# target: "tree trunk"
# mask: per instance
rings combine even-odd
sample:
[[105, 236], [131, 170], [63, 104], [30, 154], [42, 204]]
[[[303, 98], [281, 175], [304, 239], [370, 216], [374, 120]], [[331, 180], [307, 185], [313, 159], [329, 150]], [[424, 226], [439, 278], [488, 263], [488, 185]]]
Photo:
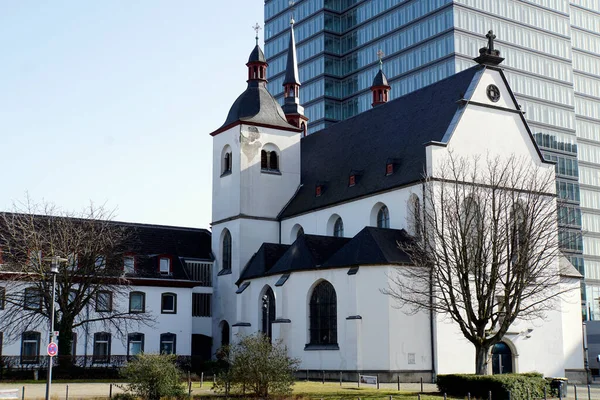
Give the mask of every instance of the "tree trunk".
[[59, 360], [57, 371], [57, 377], [64, 374], [68, 377], [73, 367], [72, 346], [73, 341], [72, 324], [61, 322], [57, 326], [59, 332], [58, 341], [58, 346], [59, 352], [58, 356]]
[[487, 375], [488, 373], [489, 346], [475, 345], [476, 353], [476, 358], [475, 373], [478, 375]]

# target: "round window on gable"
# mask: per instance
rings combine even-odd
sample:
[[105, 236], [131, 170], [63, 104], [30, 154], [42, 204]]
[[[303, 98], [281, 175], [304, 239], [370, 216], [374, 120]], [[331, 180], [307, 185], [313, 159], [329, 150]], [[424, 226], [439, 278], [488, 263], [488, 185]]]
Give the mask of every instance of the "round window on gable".
[[501, 96], [499, 88], [495, 85], [491, 84], [487, 87], [486, 91], [488, 98], [493, 102], [497, 102], [499, 101]]

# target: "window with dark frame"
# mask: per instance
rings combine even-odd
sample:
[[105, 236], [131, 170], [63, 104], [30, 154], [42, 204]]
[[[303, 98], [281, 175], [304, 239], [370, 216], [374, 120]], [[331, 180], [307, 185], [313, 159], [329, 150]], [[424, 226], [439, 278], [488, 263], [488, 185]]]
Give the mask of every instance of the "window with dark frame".
[[335, 220], [333, 235], [335, 237], [344, 237], [344, 228], [343, 221], [341, 217], [338, 217], [336, 221]]
[[212, 295], [207, 293], [192, 293], [192, 317], [212, 317], [211, 311]]
[[92, 363], [106, 363], [110, 362], [111, 342], [111, 337], [110, 333], [103, 332], [99, 332], [94, 334], [93, 354], [92, 359]]
[[144, 333], [129, 333], [128, 337], [127, 356], [129, 357], [138, 355], [144, 352]]
[[222, 252], [222, 270], [231, 270], [231, 263], [232, 243], [230, 231], [226, 230], [223, 238], [222, 245], [223, 245]]
[[96, 293], [96, 297], [95, 312], [112, 312], [113, 303], [112, 292], [108, 291], [100, 291]]
[[141, 292], [132, 292], [130, 293], [129, 304], [129, 312], [132, 313], [144, 313], [145, 311], [145, 293]]
[[162, 276], [171, 275], [171, 259], [168, 257], [160, 257], [159, 260], [159, 271]]
[[176, 354], [176, 335], [171, 333], [160, 334], [160, 353], [163, 354]]
[[377, 216], [377, 227], [380, 228], [389, 228], [390, 226], [389, 215], [389, 211], [387, 207], [388, 206], [383, 205], [379, 210]]
[[40, 292], [38, 288], [35, 287], [25, 288], [24, 295], [24, 309], [29, 310], [41, 310], [42, 297]]
[[135, 256], [133, 255], [125, 255], [123, 259], [123, 272], [126, 274], [134, 274], [135, 272]]
[[276, 151], [271, 151], [261, 150], [261, 170], [266, 171], [270, 171], [279, 172], [279, 164], [278, 155]]
[[40, 341], [40, 332], [29, 331], [22, 334], [21, 353], [21, 364], [35, 364], [39, 363]]
[[337, 299], [334, 287], [328, 281], [321, 281], [313, 290], [310, 300], [309, 312], [310, 342], [311, 345], [332, 345], [337, 344]]
[[161, 297], [161, 312], [164, 314], [176, 314], [177, 310], [177, 297], [175, 293], [163, 293]]

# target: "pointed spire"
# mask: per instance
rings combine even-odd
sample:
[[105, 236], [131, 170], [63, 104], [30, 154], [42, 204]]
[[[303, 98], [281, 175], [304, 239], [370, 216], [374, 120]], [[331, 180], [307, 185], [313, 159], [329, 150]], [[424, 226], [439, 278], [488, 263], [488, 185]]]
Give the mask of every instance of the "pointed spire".
[[387, 103], [389, 99], [390, 87], [386, 76], [383, 71], [383, 61], [382, 61], [384, 54], [382, 50], [380, 50], [376, 53], [379, 59], [379, 65], [380, 69], [374, 79], [371, 88], [372, 93], [373, 97], [373, 101], [372, 106], [375, 107], [382, 104]]
[[[303, 128], [306, 135], [306, 124], [308, 120], [304, 115], [304, 109], [300, 104], [300, 88], [301, 84], [299, 78], [295, 39], [294, 32], [294, 26], [295, 22], [292, 15], [290, 19], [290, 38], [288, 50], [287, 63], [285, 76], [283, 84], [284, 88], [284, 101], [283, 109], [289, 123], [299, 128]], [[289, 4], [293, 7], [293, 1]]]
[[294, 22], [293, 16], [290, 21], [290, 36], [288, 50], [286, 71], [285, 78], [283, 84], [295, 84], [300, 85], [298, 70], [297, 59], [297, 55], [295, 42], [294, 27], [295, 20]]

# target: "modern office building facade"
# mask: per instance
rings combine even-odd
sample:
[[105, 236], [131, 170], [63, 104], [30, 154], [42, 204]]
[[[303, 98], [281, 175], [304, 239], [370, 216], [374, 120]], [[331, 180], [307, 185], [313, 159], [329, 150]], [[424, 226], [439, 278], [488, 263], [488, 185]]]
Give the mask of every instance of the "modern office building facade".
[[600, 0], [362, 0], [265, 0], [265, 54], [270, 65], [268, 89], [282, 103], [290, 17], [293, 12], [297, 44], [302, 104], [309, 119], [309, 134], [369, 109], [371, 105], [370, 85], [378, 70], [378, 49], [384, 52], [384, 70], [392, 88], [391, 99], [396, 98], [454, 74], [473, 65], [472, 57], [484, 44], [484, 36], [491, 28], [496, 35], [497, 46], [506, 60], [502, 65], [540, 146], [546, 157], [557, 162], [557, 188], [561, 202], [559, 218], [563, 251], [586, 278], [582, 306], [584, 319], [600, 321]]

